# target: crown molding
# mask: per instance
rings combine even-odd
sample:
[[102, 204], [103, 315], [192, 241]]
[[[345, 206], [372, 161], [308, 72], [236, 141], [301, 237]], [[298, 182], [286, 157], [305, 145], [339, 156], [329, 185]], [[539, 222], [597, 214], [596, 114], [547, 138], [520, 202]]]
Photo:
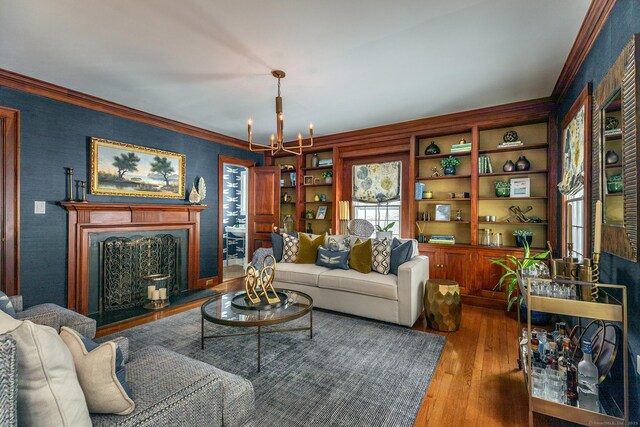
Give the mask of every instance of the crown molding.
[[591, 4], [572, 47], [551, 95], [552, 99], [557, 102], [564, 96], [577, 74], [609, 16], [617, 0], [592, 0]]
[[156, 115], [74, 90], [0, 68], [0, 86], [6, 87], [41, 96], [109, 114], [185, 134], [199, 138], [238, 148], [247, 149], [249, 145], [246, 141], [177, 121]]

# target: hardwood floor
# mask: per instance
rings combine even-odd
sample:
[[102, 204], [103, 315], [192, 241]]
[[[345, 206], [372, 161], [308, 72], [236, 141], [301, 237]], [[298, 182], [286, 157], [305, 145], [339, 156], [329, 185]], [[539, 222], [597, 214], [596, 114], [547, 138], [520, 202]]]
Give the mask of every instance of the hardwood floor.
[[[522, 372], [517, 369], [517, 320], [505, 311], [464, 305], [460, 330], [453, 333], [441, 333], [428, 329], [421, 315], [413, 329], [447, 336], [447, 341], [439, 363], [417, 415], [414, 426], [462, 426], [466, 427], [509, 426], [528, 426], [528, 401]], [[99, 329], [97, 335], [102, 336], [198, 307], [205, 301], [199, 300], [129, 321], [107, 326]], [[534, 418], [534, 426], [565, 426], [569, 424], [537, 414]], [[224, 292], [242, 288], [242, 280], [235, 280], [214, 287], [217, 291]]]

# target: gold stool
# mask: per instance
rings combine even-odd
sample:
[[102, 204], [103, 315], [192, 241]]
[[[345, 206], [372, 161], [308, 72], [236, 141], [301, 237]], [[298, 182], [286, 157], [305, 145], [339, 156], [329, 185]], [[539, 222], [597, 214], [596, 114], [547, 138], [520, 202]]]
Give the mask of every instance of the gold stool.
[[451, 280], [437, 279], [429, 279], [425, 286], [424, 306], [425, 316], [429, 327], [436, 330], [446, 332], [458, 331], [461, 319], [461, 299], [459, 286], [457, 282]]

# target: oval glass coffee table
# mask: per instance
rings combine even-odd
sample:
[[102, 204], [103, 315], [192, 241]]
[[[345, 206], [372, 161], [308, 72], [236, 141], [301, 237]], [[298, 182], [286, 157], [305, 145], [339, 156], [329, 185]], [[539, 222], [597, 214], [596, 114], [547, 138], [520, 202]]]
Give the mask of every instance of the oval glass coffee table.
[[[298, 291], [283, 289], [275, 289], [279, 292], [283, 293], [288, 297], [285, 305], [265, 310], [241, 309], [232, 306], [232, 300], [237, 296], [244, 293], [244, 291], [232, 292], [216, 295], [203, 304], [201, 308], [201, 348], [204, 349], [204, 339], [249, 335], [257, 335], [257, 370], [260, 371], [260, 357], [261, 335], [267, 333], [301, 331], [309, 330], [309, 338], [313, 339], [313, 299], [308, 295]], [[226, 326], [233, 326], [246, 328], [251, 327], [257, 327], [257, 330], [230, 334], [205, 336], [204, 329], [205, 321]], [[309, 313], [309, 326], [295, 328], [262, 330], [262, 327], [288, 322], [301, 317]]]

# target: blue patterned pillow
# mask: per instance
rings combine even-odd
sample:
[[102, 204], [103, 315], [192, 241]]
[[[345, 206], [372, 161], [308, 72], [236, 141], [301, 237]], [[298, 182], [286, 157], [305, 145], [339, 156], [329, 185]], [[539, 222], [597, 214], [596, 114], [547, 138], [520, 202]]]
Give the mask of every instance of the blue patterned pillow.
[[317, 254], [316, 265], [326, 267], [332, 269], [338, 269], [349, 270], [349, 251], [332, 251], [322, 246], [320, 246]]
[[0, 310], [4, 312], [14, 318], [16, 317], [16, 313], [11, 301], [8, 296], [1, 291], [0, 292]]
[[391, 248], [390, 273], [397, 275], [399, 266], [408, 261], [412, 258], [413, 248], [412, 241], [401, 242], [394, 237]]

